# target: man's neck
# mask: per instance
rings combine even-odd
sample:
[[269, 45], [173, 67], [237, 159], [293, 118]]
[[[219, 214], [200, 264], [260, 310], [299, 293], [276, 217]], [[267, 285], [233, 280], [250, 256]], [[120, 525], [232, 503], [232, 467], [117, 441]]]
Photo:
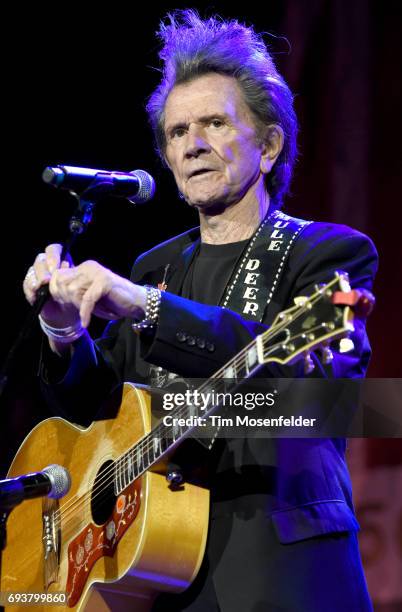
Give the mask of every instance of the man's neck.
[[269, 204], [269, 196], [262, 183], [247, 193], [241, 201], [224, 209], [220, 214], [208, 215], [207, 212], [200, 211], [200, 220], [201, 238], [202, 242], [213, 244], [224, 244], [236, 242], [250, 238], [254, 233], [268, 212]]

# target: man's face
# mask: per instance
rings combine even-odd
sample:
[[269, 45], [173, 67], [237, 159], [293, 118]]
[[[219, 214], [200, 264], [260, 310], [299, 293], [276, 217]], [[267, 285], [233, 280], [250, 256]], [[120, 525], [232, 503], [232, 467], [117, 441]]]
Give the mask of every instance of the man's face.
[[251, 113], [243, 98], [240, 88], [234, 78], [217, 74], [211, 73], [184, 84], [177, 85], [170, 93], [166, 101], [165, 112], [166, 159], [174, 175], [178, 187], [189, 204], [202, 210], [217, 205], [228, 205], [240, 201], [261, 174], [264, 145], [257, 144], [254, 124]]

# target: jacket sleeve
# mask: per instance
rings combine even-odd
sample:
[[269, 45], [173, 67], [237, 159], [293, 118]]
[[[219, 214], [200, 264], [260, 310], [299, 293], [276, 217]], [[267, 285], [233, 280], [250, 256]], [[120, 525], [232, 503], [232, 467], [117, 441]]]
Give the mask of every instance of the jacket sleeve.
[[[259, 334], [266, 330], [268, 326], [247, 320], [230, 310], [215, 306], [206, 306], [165, 292], [162, 296], [159, 322], [155, 335], [150, 341], [144, 334], [141, 338], [141, 349], [143, 357], [149, 362], [188, 377], [209, 377]], [[281, 283], [287, 287], [287, 301], [283, 308], [291, 306], [296, 295], [307, 295], [313, 292], [315, 284], [330, 281], [336, 269], [348, 272], [352, 287], [371, 289], [377, 266], [377, 253], [371, 241], [364, 235], [349, 229], [341, 231], [332, 229], [334, 225], [317, 224], [321, 228], [310, 230], [311, 235], [303, 236], [303, 240], [294, 251]], [[336, 354], [331, 366], [323, 367], [315, 357], [316, 366], [313, 376], [353, 377], [363, 376], [368, 364], [370, 349], [363, 321], [357, 320], [352, 338], [355, 348], [349, 355]], [[298, 377], [303, 375], [303, 366], [299, 363], [294, 366], [269, 366], [267, 374], [276, 377]]]

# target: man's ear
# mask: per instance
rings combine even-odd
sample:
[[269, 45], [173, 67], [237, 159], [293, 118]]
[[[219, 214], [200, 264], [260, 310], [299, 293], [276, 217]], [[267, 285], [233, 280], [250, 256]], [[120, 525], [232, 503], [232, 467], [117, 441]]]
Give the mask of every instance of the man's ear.
[[265, 140], [262, 145], [260, 165], [260, 169], [263, 174], [268, 174], [271, 170], [283, 148], [284, 140], [284, 133], [282, 127], [276, 124], [272, 124], [267, 129]]

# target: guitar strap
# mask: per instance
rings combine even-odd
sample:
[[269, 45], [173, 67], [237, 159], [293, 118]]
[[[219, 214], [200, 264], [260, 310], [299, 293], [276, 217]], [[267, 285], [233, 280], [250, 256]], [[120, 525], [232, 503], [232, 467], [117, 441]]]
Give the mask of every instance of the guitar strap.
[[[246, 319], [261, 322], [279, 284], [287, 260], [292, 247], [304, 228], [308, 226], [311, 222], [292, 217], [280, 211], [276, 210], [265, 218], [249, 241], [232, 274], [219, 305], [239, 313]], [[163, 368], [151, 365], [149, 375], [149, 381], [152, 387], [166, 388], [170, 383], [177, 381], [178, 375], [168, 371]], [[187, 267], [194, 255], [194, 244], [187, 256]], [[159, 288], [164, 288], [165, 278]], [[176, 288], [182, 283], [183, 277]]]
[[311, 222], [292, 217], [280, 211], [275, 211], [264, 219], [246, 247], [244, 253], [229, 282], [220, 305], [235, 311], [247, 319], [262, 322], [266, 309], [271, 301], [280, 279], [293, 244], [304, 228], [308, 226]]
[[[232, 275], [220, 304], [223, 307], [228, 308], [242, 315], [245, 319], [262, 322], [267, 308], [279, 283], [287, 260], [292, 247], [304, 228], [308, 226], [311, 222], [292, 217], [280, 211], [275, 211], [265, 218], [247, 245], [238, 265]], [[221, 427], [209, 425], [200, 435], [196, 427], [191, 436], [209, 450], [212, 448]]]

